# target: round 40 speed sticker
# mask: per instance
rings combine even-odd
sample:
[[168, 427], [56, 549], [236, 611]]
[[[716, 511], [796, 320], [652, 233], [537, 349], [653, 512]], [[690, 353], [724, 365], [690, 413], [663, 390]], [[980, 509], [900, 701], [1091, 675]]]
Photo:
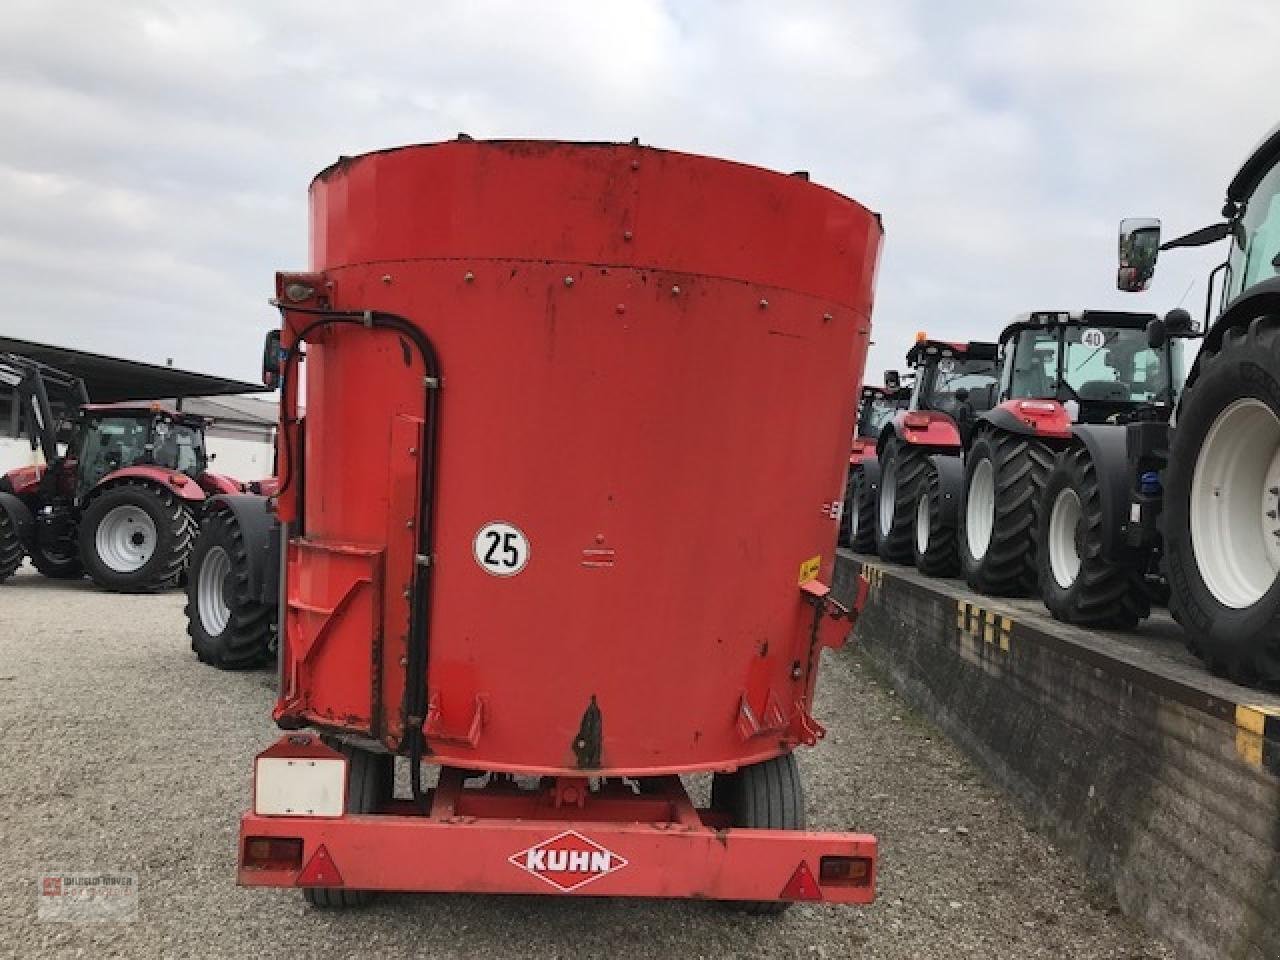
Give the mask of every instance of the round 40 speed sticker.
[[1107, 339], [1106, 334], [1102, 330], [1095, 328], [1088, 328], [1081, 333], [1081, 342], [1085, 347], [1092, 348], [1100, 348], [1105, 345]]
[[526, 567], [530, 554], [529, 541], [523, 532], [513, 524], [503, 521], [492, 521], [480, 528], [473, 541], [473, 552], [477, 563], [490, 575], [506, 577], [518, 574]]

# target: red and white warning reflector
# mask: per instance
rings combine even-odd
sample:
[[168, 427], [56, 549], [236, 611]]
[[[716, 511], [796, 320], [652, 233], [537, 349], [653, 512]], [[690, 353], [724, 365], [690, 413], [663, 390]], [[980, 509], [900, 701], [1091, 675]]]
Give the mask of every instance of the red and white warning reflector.
[[321, 844], [317, 848], [296, 879], [297, 886], [316, 887], [339, 887], [343, 885], [342, 877], [337, 867], [325, 846]]
[[821, 901], [823, 897], [820, 887], [812, 872], [805, 861], [801, 861], [779, 896], [780, 900], [799, 901]]

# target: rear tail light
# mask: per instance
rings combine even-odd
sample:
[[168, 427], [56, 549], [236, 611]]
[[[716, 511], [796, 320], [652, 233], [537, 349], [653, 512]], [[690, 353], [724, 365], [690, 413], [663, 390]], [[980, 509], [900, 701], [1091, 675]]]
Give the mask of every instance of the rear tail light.
[[825, 856], [820, 859], [819, 881], [822, 885], [843, 886], [864, 886], [869, 885], [872, 871], [872, 862], [869, 858], [840, 856]]
[[303, 842], [300, 838], [278, 837], [248, 837], [244, 842], [243, 867], [267, 870], [300, 870], [302, 865]]
[[906, 414], [904, 418], [904, 425], [909, 428], [918, 429], [928, 428], [930, 421], [928, 414], [914, 412]]

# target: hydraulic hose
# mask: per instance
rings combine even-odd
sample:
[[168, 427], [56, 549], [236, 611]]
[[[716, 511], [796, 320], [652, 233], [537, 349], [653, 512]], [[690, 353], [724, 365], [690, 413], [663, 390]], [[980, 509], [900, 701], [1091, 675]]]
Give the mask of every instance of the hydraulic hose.
[[[283, 359], [282, 374], [287, 374], [289, 364], [297, 359], [299, 346], [310, 332], [318, 327], [338, 323], [393, 330], [406, 336], [414, 345], [422, 359], [424, 368], [424, 438], [420, 474], [418, 535], [411, 598], [409, 639], [402, 706], [405, 748], [410, 764], [411, 787], [414, 800], [420, 803], [425, 799], [421, 779], [421, 760], [428, 748], [423, 732], [427, 703], [427, 668], [429, 649], [429, 627], [434, 535], [437, 454], [440, 417], [441, 370], [438, 355], [432, 342], [421, 329], [402, 316], [380, 311], [333, 311], [276, 303], [282, 311], [315, 315], [320, 318], [301, 328]], [[287, 449], [286, 474], [280, 488], [283, 493], [293, 476], [295, 453], [286, 434], [284, 445]]]

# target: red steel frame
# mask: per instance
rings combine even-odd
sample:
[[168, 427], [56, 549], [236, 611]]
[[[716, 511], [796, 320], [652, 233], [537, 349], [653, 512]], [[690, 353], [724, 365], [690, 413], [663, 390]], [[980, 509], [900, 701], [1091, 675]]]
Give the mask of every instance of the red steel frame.
[[[244, 815], [241, 820], [238, 883], [247, 886], [347, 888], [353, 890], [438, 893], [461, 892], [713, 899], [731, 901], [820, 901], [836, 904], [868, 904], [874, 899], [878, 843], [869, 834], [737, 828], [721, 812], [695, 808], [679, 776], [592, 780], [585, 777], [541, 777], [534, 788], [522, 787], [512, 776], [492, 775], [482, 787], [468, 788], [465, 780], [476, 772], [445, 766], [422, 804], [394, 799], [373, 813], [329, 817]], [[860, 576], [852, 610], [831, 601], [829, 588], [813, 580], [801, 586], [802, 595], [813, 607], [813, 640], [824, 647], [840, 647], [867, 596], [868, 582]], [[540, 847], [558, 844], [580, 854], [595, 850], [607, 863], [576, 872], [561, 870], [552, 879], [537, 872]], [[343, 757], [312, 734], [290, 734], [258, 756], [307, 759]], [[297, 855], [285, 862], [256, 863], [250, 848], [267, 840], [290, 840]], [[814, 740], [826, 732], [815, 724]]]

